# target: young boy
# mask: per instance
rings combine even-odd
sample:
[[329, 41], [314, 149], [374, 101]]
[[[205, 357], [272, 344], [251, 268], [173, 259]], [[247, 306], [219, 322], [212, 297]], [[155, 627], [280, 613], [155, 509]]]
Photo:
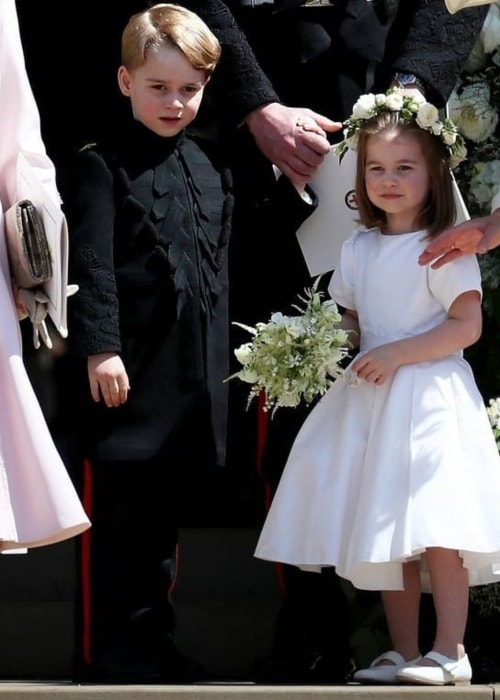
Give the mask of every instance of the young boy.
[[[223, 381], [229, 374], [227, 257], [233, 197], [229, 174], [209, 147], [186, 130], [198, 113], [204, 90], [220, 57], [220, 43], [198, 16], [180, 6], [161, 3], [131, 17], [122, 35], [122, 63], [118, 71], [119, 89], [130, 101], [131, 115], [117, 123], [117, 132], [105, 142], [85, 148], [78, 154], [64, 198], [70, 233], [70, 277], [81, 288], [69, 307], [71, 351], [80, 358], [74, 375], [86, 404], [78, 418], [79, 456], [85, 459], [84, 475], [93, 482], [89, 506], [93, 517], [89, 573], [83, 563], [80, 601], [83, 677], [119, 682], [185, 682], [204, 678], [204, 670], [178, 651], [172, 639], [174, 620], [169, 594], [174, 581], [179, 501], [189, 480], [192, 492], [203, 469], [224, 464], [227, 409], [227, 385]], [[297, 227], [312, 210], [286, 181], [277, 187], [287, 200], [287, 222], [295, 202]]]

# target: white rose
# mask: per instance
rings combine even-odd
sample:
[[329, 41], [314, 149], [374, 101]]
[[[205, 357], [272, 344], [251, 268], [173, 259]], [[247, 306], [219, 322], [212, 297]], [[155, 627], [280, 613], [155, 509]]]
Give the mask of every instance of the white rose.
[[439, 114], [437, 108], [433, 105], [426, 102], [419, 106], [416, 118], [417, 124], [422, 128], [426, 129], [433, 126], [435, 122], [439, 121]]
[[388, 110], [394, 111], [398, 111], [402, 108], [404, 99], [402, 94], [398, 92], [395, 92], [388, 95], [386, 101], [386, 106]]
[[352, 119], [367, 119], [373, 116], [376, 106], [375, 95], [370, 93], [361, 96], [354, 105], [352, 115]]
[[430, 127], [433, 134], [437, 136], [441, 135], [441, 134], [443, 130], [443, 125], [441, 121], [436, 121]]
[[498, 113], [490, 106], [490, 88], [485, 82], [476, 82], [465, 87], [459, 96], [456, 92], [452, 93], [449, 102], [450, 116], [465, 137], [477, 143], [487, 140], [494, 132], [498, 122]]
[[384, 106], [386, 103], [386, 96], [384, 93], [380, 93], [375, 95], [375, 103], [377, 107]]

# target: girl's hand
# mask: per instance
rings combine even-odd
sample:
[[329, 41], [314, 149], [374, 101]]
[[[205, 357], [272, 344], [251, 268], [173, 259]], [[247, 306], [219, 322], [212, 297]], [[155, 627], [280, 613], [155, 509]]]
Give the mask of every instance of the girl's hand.
[[99, 402], [102, 396], [107, 407], [117, 407], [126, 402], [130, 388], [128, 376], [121, 358], [117, 353], [102, 353], [89, 356], [87, 361], [89, 382], [91, 394], [94, 401]]
[[383, 384], [392, 377], [399, 365], [397, 350], [393, 343], [382, 345], [368, 351], [356, 358], [350, 367], [351, 372], [355, 373], [358, 378], [379, 385]]

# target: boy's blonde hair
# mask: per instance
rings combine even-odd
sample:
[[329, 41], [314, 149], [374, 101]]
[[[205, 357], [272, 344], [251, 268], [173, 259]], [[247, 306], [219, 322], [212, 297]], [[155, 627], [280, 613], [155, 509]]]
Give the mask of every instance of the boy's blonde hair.
[[145, 63], [149, 52], [165, 45], [174, 46], [182, 52], [194, 69], [204, 71], [208, 78], [217, 65], [221, 52], [221, 47], [219, 41], [200, 17], [196, 14], [178, 5], [166, 3], [159, 3], [139, 13], [134, 14], [129, 20], [122, 34], [121, 49], [121, 60], [126, 69], [131, 71], [140, 67]]

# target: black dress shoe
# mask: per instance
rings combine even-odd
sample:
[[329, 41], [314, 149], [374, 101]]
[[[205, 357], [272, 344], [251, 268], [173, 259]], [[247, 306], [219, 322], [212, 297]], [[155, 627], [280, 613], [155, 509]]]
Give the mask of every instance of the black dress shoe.
[[256, 683], [265, 684], [280, 684], [315, 685], [344, 684], [348, 682], [354, 670], [354, 666], [351, 661], [339, 664], [339, 660], [329, 655], [324, 655], [318, 652], [305, 652], [287, 657], [269, 657], [258, 661], [254, 668], [254, 679]]
[[106, 665], [94, 664], [85, 665], [75, 672], [73, 678], [73, 682], [79, 684], [142, 685], [160, 684], [165, 682], [159, 669], [155, 664], [142, 664], [129, 664], [125, 665], [113, 664]]
[[168, 636], [157, 650], [148, 650], [148, 655], [141, 654], [138, 650], [122, 649], [109, 652], [93, 664], [80, 667], [74, 674], [73, 681], [77, 683], [108, 684], [120, 685], [125, 684], [188, 684], [208, 680], [209, 674], [201, 663], [180, 651]]
[[209, 680], [209, 675], [203, 664], [197, 660], [192, 658], [181, 652], [171, 639], [171, 643], [167, 643], [160, 652], [158, 656], [158, 664], [164, 683], [192, 683], [199, 682], [203, 680]]

